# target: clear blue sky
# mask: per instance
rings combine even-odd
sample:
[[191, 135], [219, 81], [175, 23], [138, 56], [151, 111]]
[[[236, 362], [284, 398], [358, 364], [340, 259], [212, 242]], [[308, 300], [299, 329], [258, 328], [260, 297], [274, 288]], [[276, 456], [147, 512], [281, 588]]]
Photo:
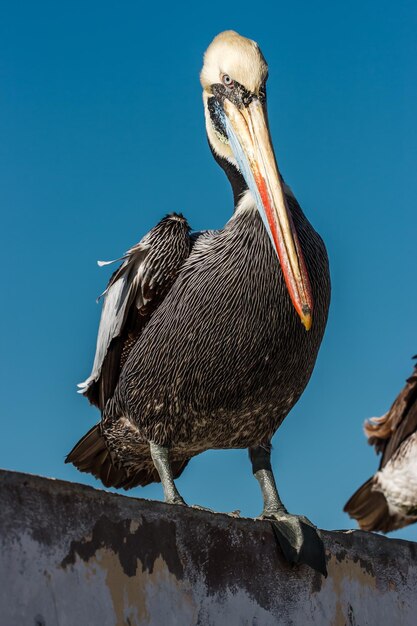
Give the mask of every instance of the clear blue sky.
[[[348, 496], [377, 468], [377, 458], [360, 430], [365, 417], [385, 413], [412, 369], [411, 356], [417, 352], [416, 323], [417, 147], [416, 114], [417, 5], [415, 1], [291, 2], [253, 3], [246, 0], [183, 4], [61, 1], [3, 3], [0, 19], [0, 191], [3, 294], [0, 318], [2, 333], [0, 466], [100, 486], [99, 482], [63, 463], [66, 452], [100, 416], [74, 389], [90, 372], [100, 309], [94, 301], [107, 281], [109, 270], [96, 267], [96, 259], [115, 258], [148, 231], [166, 211], [183, 211], [194, 228], [221, 227], [232, 213], [232, 197], [225, 177], [211, 157], [205, 135], [199, 75], [204, 50], [217, 32], [232, 28], [258, 41], [270, 66], [268, 92], [271, 129], [280, 167], [308, 216], [327, 244], [331, 263], [333, 297], [326, 337], [309, 387], [274, 438], [274, 467], [281, 494], [290, 511], [304, 513], [323, 528], [348, 528], [353, 524], [341, 510]], [[260, 496], [245, 450], [209, 452], [194, 459], [178, 482], [185, 499], [223, 511], [239, 509], [247, 516], [261, 512]], [[131, 491], [133, 497], [161, 498], [160, 485]], [[417, 541], [417, 525], [396, 534]]]

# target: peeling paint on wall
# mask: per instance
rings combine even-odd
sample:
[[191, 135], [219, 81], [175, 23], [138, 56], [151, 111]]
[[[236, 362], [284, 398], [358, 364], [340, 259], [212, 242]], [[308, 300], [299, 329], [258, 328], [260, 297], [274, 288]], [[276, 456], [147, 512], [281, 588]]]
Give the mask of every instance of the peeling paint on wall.
[[0, 626], [177, 626], [284, 626], [288, 625], [349, 626], [414, 625], [417, 612], [417, 545], [364, 532], [323, 532], [329, 575], [327, 579], [305, 566], [291, 566], [283, 560], [268, 522], [243, 519], [112, 494], [80, 485], [9, 472], [0, 472], [0, 534], [2, 545], [0, 600]]

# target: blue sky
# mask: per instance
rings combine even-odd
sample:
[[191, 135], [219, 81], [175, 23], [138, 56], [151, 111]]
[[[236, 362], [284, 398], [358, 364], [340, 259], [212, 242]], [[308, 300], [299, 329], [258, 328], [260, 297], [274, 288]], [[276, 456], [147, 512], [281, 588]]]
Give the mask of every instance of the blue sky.
[[[417, 138], [415, 112], [417, 89], [417, 5], [413, 2], [280, 2], [257, 4], [247, 1], [182, 4], [93, 2], [17, 2], [2, 6], [0, 24], [0, 166], [1, 246], [4, 296], [0, 313], [2, 352], [0, 380], [2, 384], [0, 466], [100, 486], [94, 479], [63, 464], [64, 456], [80, 436], [100, 417], [74, 389], [90, 372], [100, 309], [95, 302], [111, 271], [97, 268], [96, 259], [114, 258], [142, 237], [167, 211], [183, 211], [194, 228], [221, 227], [232, 213], [232, 196], [225, 177], [211, 157], [205, 135], [199, 75], [204, 50], [217, 32], [231, 28], [258, 41], [269, 64], [268, 105], [272, 135], [280, 167], [307, 215], [328, 246], [333, 282], [333, 298], [327, 332], [312, 379], [305, 393], [274, 438], [274, 467], [281, 494], [289, 510], [306, 514], [322, 528], [349, 528], [353, 524], [341, 510], [347, 498], [377, 468], [377, 459], [361, 433], [364, 418], [385, 413], [412, 369], [411, 356], [417, 352], [416, 331]], [[244, 515], [257, 515], [262, 503], [245, 450], [208, 452], [193, 460], [177, 484], [186, 499], [222, 511], [240, 509]], [[130, 492], [135, 497], [162, 498], [159, 484]], [[417, 541], [417, 525], [395, 534]]]

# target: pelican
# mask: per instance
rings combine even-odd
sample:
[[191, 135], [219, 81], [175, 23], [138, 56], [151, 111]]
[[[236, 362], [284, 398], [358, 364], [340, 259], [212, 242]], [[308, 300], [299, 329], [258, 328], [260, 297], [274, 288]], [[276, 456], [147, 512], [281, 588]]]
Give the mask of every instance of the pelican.
[[389, 532], [406, 526], [417, 521], [417, 364], [411, 376], [387, 413], [379, 418], [372, 418], [365, 423], [365, 433], [370, 444], [374, 446], [377, 452], [383, 452], [378, 471], [356, 491], [343, 508], [351, 517], [356, 519], [363, 530]]
[[254, 474], [260, 485], [264, 504], [261, 519], [275, 519], [279, 541], [289, 561], [307, 562], [324, 571], [322, 545], [312, 523], [306, 517], [289, 514], [279, 497], [270, 461], [272, 436], [301, 395], [311, 375], [326, 326], [330, 295], [328, 259], [323, 241], [310, 224], [279, 172], [268, 128], [266, 104], [267, 64], [257, 43], [230, 30], [217, 35], [205, 53], [201, 77], [206, 129], [212, 154], [229, 179], [234, 195], [234, 213], [223, 229], [193, 233], [182, 214], [169, 214], [123, 257], [121, 265], [112, 276], [105, 294], [92, 373], [79, 389], [102, 413], [101, 422], [90, 430], [66, 457], [82, 472], [90, 472], [107, 486], [130, 488], [161, 480], [166, 503], [185, 504], [174, 482], [192, 457], [209, 449], [248, 448]]

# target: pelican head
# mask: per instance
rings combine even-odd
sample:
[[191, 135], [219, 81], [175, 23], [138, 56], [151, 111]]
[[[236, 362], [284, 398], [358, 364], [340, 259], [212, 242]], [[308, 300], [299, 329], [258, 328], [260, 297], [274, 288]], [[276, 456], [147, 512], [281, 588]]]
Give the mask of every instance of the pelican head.
[[225, 31], [216, 36], [204, 54], [204, 64], [200, 76], [203, 92], [207, 134], [212, 150], [216, 157], [224, 160], [239, 171], [253, 195], [269, 236], [279, 258], [287, 288], [293, 304], [307, 331], [311, 328], [313, 304], [310, 284], [300, 244], [288, 207], [269, 132], [266, 108], [266, 82], [268, 75], [268, 66], [256, 42], [241, 36], [233, 31]]

